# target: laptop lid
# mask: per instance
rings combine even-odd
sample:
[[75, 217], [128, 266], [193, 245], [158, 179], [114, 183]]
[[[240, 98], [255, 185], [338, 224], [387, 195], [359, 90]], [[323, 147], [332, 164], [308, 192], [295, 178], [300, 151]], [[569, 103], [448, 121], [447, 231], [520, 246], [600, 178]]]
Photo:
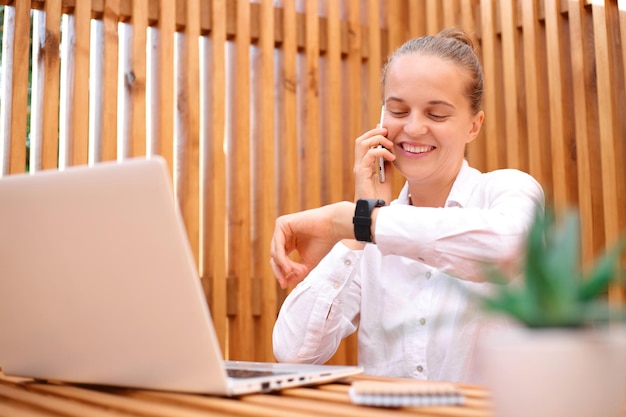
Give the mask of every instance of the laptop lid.
[[[358, 367], [307, 366], [294, 370], [299, 376], [289, 377], [294, 369], [274, 369], [288, 364], [255, 364], [263, 370], [262, 376], [237, 382], [228, 377], [181, 216], [174, 198], [166, 164], [161, 157], [68, 168], [63, 171], [44, 171], [34, 174], [13, 175], [0, 179], [0, 270], [0, 367], [5, 374], [61, 381], [228, 395], [275, 389], [287, 386], [333, 379], [360, 372]], [[277, 372], [280, 381], [266, 379]]]

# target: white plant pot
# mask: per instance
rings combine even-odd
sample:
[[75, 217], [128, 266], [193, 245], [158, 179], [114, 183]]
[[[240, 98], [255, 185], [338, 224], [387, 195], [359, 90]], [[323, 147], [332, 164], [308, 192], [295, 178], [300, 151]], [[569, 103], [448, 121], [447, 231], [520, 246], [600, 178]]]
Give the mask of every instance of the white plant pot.
[[492, 391], [495, 417], [626, 417], [626, 328], [620, 327], [600, 330], [552, 329], [537, 330], [527, 329], [499, 329], [484, 335], [480, 347], [480, 360], [487, 387]]

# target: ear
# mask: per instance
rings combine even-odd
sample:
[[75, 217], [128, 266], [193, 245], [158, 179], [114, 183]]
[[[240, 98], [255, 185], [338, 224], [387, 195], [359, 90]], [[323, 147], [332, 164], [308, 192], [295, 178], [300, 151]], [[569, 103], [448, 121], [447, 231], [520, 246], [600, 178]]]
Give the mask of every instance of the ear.
[[466, 144], [472, 142], [478, 135], [482, 126], [484, 119], [484, 115], [485, 117], [484, 111], [481, 110], [474, 116], [471, 123], [471, 127], [467, 137]]

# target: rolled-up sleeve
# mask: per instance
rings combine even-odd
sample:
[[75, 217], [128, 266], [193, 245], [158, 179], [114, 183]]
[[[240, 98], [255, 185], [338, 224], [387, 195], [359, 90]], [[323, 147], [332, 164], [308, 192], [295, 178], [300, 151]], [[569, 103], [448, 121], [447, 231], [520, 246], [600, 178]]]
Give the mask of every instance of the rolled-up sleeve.
[[519, 257], [521, 248], [538, 206], [542, 208], [544, 203], [542, 187], [530, 176], [517, 170], [496, 171], [497, 175], [483, 174], [483, 183], [476, 187], [462, 204], [443, 208], [417, 207], [401, 204], [394, 204], [379, 209], [376, 222], [375, 235], [377, 246], [383, 255], [398, 255], [422, 262], [435, 267], [450, 275], [471, 281], [483, 281], [485, 263], [509, 264]]
[[358, 322], [358, 313], [360, 305], [360, 283], [357, 277], [359, 259], [362, 251], [351, 250], [339, 242], [311, 273], [298, 285], [293, 290], [283, 304], [273, 330], [273, 343], [274, 355], [279, 362], [311, 363], [324, 363], [335, 353], [342, 339], [357, 330]]

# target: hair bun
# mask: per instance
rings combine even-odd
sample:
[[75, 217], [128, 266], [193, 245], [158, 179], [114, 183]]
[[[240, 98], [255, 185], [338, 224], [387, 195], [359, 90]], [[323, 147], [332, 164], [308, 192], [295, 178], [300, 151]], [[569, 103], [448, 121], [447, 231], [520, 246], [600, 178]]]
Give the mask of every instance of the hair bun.
[[453, 39], [458, 41], [469, 46], [473, 50], [475, 50], [474, 43], [470, 37], [468, 36], [466, 32], [459, 28], [454, 27], [444, 29], [437, 34], [437, 36], [448, 39]]

